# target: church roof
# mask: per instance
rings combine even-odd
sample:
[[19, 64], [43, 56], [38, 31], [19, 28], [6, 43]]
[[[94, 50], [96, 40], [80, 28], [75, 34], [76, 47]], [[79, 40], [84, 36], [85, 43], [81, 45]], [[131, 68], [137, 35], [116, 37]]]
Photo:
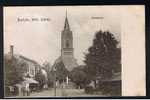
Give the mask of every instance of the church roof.
[[64, 64], [68, 71], [70, 71], [76, 67], [78, 66], [76, 59], [74, 57], [70, 58], [65, 57], [67, 58], [62, 58]]
[[67, 70], [70, 71], [74, 68], [78, 66], [78, 65], [75, 58], [71, 57], [73, 58], [62, 58], [61, 55], [58, 59], [57, 58], [53, 66], [54, 68], [56, 64], [57, 66], [57, 63], [63, 62], [64, 65]]

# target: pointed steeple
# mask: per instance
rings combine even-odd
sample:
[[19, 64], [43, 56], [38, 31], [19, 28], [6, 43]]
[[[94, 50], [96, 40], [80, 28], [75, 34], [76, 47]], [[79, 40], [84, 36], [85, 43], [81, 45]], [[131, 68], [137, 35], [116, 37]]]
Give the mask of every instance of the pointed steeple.
[[69, 24], [67, 16], [67, 10], [66, 12], [66, 16], [65, 21], [64, 30], [70, 30]]

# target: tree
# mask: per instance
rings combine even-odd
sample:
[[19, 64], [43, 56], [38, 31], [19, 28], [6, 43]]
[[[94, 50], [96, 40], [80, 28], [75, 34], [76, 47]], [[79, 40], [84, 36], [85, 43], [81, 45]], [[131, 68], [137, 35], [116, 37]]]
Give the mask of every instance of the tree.
[[45, 62], [43, 65], [44, 68], [47, 73], [47, 76], [48, 80], [47, 81], [48, 87], [51, 87], [53, 84], [53, 77], [54, 77], [51, 70], [51, 64], [49, 62]]
[[52, 71], [51, 70], [48, 74], [48, 87], [52, 87], [54, 83], [54, 75]]
[[64, 63], [61, 61], [55, 64], [57, 65], [55, 66], [56, 70], [56, 80], [59, 80], [60, 83], [64, 81], [65, 81], [66, 78], [69, 74], [68, 70], [66, 69]]
[[89, 47], [88, 52], [85, 56], [85, 60], [84, 61], [86, 65], [86, 67], [85, 69], [88, 76], [91, 80], [95, 80], [96, 76], [101, 76], [101, 78], [107, 78], [112, 76], [113, 72], [117, 72], [121, 71], [121, 51], [119, 47], [118, 49], [118, 42], [115, 38], [113, 34], [107, 31], [107, 32], [98, 31], [96, 34], [91, 47]]
[[77, 67], [76, 67], [72, 70], [70, 74], [71, 74], [70, 77], [72, 82], [73, 82], [77, 85], [75, 86], [83, 87], [88, 83], [87, 76], [86, 78], [86, 73], [85, 73], [83, 68], [85, 67], [83, 66], [79, 66]]
[[51, 70], [51, 64], [50, 63], [46, 61], [43, 65], [44, 68], [47, 73], [49, 73]]
[[4, 57], [4, 62], [5, 68], [4, 66], [5, 70], [5, 85], [8, 86], [6, 85], [10, 86], [8, 85], [14, 85], [21, 82], [22, 80], [23, 82], [23, 74], [26, 70], [26, 68], [27, 64], [25, 62], [19, 61], [20, 60], [14, 57], [12, 58], [14, 59], [9, 59], [6, 57]]
[[35, 78], [35, 80], [39, 82], [39, 88], [41, 91], [43, 87], [46, 82], [46, 78], [44, 74], [43, 76], [43, 73], [41, 71], [40, 69], [38, 73], [36, 73]]

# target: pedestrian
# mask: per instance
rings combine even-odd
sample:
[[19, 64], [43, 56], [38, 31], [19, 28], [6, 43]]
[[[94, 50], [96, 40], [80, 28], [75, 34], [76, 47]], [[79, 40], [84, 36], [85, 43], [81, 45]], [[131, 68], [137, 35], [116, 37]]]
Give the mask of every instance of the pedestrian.
[[25, 83], [23, 82], [22, 84], [21, 91], [24, 97], [25, 95]]
[[29, 96], [30, 94], [29, 83], [26, 83], [25, 85], [26, 95]]
[[13, 86], [9, 86], [10, 94], [13, 95], [14, 91], [14, 87]]

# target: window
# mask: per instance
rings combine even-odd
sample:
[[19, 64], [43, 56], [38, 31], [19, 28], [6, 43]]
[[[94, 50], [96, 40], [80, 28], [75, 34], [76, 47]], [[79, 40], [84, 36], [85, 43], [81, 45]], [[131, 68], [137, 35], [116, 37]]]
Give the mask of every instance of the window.
[[67, 40], [66, 43], [66, 48], [70, 47], [69, 46], [69, 40]]

